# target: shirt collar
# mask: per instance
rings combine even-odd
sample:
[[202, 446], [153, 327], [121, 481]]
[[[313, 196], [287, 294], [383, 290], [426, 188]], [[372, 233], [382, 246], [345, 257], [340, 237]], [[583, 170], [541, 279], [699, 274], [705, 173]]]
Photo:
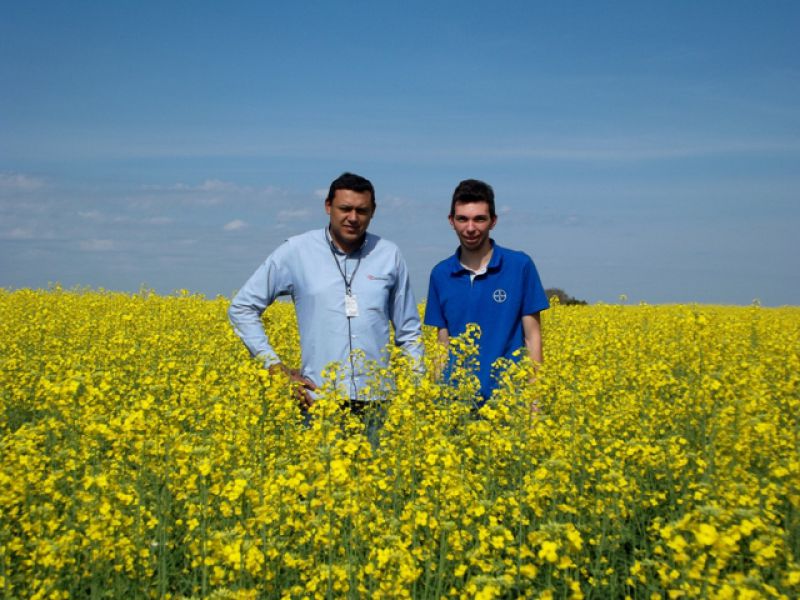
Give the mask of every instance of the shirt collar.
[[[491, 271], [499, 269], [502, 263], [502, 248], [496, 244], [494, 240], [490, 238], [490, 243], [493, 249], [492, 255], [487, 266], [487, 271]], [[449, 259], [449, 263], [451, 274], [456, 275], [470, 271], [464, 268], [460, 261], [460, 245]]]

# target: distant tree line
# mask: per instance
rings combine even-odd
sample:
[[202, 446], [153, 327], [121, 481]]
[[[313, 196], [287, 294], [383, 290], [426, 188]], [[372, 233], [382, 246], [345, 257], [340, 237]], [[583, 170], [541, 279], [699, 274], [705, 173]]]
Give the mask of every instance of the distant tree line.
[[577, 299], [569, 295], [563, 290], [559, 288], [546, 288], [545, 291], [546, 296], [550, 299], [556, 297], [560, 305], [587, 305], [588, 303], [584, 300]]

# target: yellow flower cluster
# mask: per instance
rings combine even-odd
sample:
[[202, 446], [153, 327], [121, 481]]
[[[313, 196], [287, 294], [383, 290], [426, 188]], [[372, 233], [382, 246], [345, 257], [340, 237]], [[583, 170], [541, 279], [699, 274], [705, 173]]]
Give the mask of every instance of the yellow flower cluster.
[[[442, 359], [432, 331], [425, 331], [427, 369], [423, 374], [395, 351], [389, 369], [375, 369], [373, 395], [383, 402], [363, 418], [343, 410], [334, 379], [327, 383], [307, 420], [293, 404], [287, 378], [269, 374], [250, 358], [226, 321], [227, 301], [181, 293], [171, 296], [57, 289], [0, 292], [0, 598], [160, 597], [165, 598], [792, 598], [800, 596], [800, 308], [695, 306], [555, 306], [543, 315], [547, 362], [535, 373], [527, 360], [506, 365], [497, 394], [478, 414], [471, 410], [477, 381], [462, 367], [449, 386], [436, 379]], [[276, 302], [263, 317], [277, 351], [293, 367], [300, 361], [293, 306]], [[474, 359], [475, 330], [451, 343], [461, 366]], [[381, 420], [377, 443], [364, 424], [373, 418]]]

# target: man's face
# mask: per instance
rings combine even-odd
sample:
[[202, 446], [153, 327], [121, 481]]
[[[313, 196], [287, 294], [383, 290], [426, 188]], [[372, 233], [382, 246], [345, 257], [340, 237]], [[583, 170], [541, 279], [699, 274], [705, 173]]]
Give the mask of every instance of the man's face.
[[326, 211], [330, 218], [330, 230], [333, 241], [342, 250], [349, 253], [358, 248], [362, 242], [364, 236], [375, 209], [372, 203], [370, 191], [360, 192], [338, 189], [330, 202], [326, 201], [325, 205]]
[[454, 213], [449, 220], [459, 239], [461, 246], [469, 251], [476, 251], [489, 244], [489, 235], [496, 223], [497, 218], [490, 215], [488, 202], [473, 202], [461, 203], [457, 202], [454, 208]]

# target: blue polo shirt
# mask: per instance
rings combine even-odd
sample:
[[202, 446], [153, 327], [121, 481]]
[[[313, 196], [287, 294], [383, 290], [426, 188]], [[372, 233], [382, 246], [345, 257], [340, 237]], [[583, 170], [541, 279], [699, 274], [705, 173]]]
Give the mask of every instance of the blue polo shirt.
[[477, 370], [483, 401], [489, 397], [497, 384], [492, 375], [492, 364], [500, 357], [514, 359], [513, 353], [524, 346], [523, 315], [532, 315], [550, 307], [534, 262], [526, 253], [500, 247], [492, 239], [493, 253], [485, 273], [476, 276], [471, 281], [471, 273], [460, 264], [460, 247], [453, 255], [437, 264], [431, 272], [424, 321], [426, 325], [447, 329], [450, 336], [455, 337], [465, 332], [468, 323], [476, 323], [481, 329]]

